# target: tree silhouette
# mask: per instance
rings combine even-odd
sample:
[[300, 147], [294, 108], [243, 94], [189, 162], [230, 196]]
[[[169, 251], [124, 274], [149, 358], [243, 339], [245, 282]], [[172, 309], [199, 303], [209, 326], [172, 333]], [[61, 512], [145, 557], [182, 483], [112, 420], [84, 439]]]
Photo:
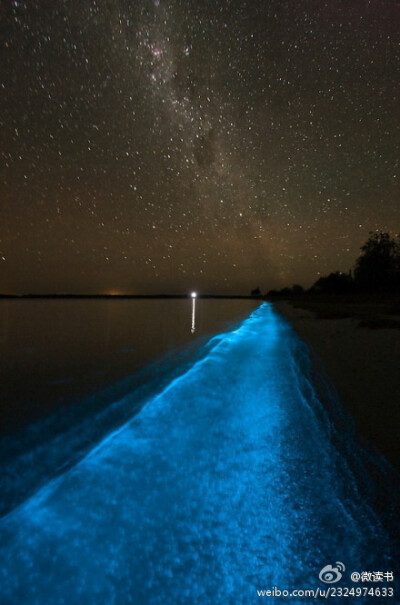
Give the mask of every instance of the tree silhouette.
[[338, 272], [331, 273], [327, 276], [320, 277], [311, 288], [311, 291], [318, 293], [335, 293], [342, 294], [347, 293], [352, 291], [353, 287], [353, 282], [351, 276], [347, 274], [337, 271]]
[[365, 291], [375, 291], [380, 292], [395, 291], [399, 289], [400, 265], [400, 243], [398, 238], [391, 238], [388, 232], [370, 232], [368, 240], [361, 248], [361, 254], [357, 260], [354, 272], [355, 283], [360, 290]]
[[301, 285], [297, 284], [294, 284], [291, 289], [293, 295], [300, 295], [304, 293], [304, 289]]

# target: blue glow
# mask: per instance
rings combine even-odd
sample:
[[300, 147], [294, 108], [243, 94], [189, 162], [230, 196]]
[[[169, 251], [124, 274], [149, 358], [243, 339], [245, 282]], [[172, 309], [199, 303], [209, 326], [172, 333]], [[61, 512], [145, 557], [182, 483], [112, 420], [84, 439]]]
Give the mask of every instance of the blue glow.
[[[258, 603], [257, 590], [277, 586], [283, 589], [323, 587], [317, 575], [324, 566], [341, 560], [349, 571], [391, 570], [389, 539], [370, 503], [374, 496], [374, 482], [363, 466], [364, 455], [353, 439], [351, 425], [332, 396], [327, 407], [322, 405], [314, 387], [308, 349], [273, 309], [264, 303], [236, 330], [210, 340], [208, 354], [153, 398], [130, 421], [101, 441], [86, 457], [0, 521], [0, 603], [13, 605], [100, 604], [176, 605], [182, 603]], [[374, 463], [382, 491], [387, 470], [378, 457]], [[371, 603], [370, 597], [357, 599], [357, 603]], [[306, 599], [290, 599], [291, 603], [306, 603]]]

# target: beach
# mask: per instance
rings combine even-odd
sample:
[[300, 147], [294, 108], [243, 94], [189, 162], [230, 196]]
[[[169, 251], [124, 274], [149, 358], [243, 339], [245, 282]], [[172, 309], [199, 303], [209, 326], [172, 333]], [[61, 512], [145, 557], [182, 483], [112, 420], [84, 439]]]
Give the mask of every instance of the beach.
[[359, 317], [345, 317], [347, 312], [339, 309], [336, 318], [325, 318], [312, 310], [312, 304], [305, 308], [283, 301], [273, 303], [277, 311], [290, 322], [297, 333], [309, 346], [315, 362], [319, 359], [322, 363], [330, 380], [334, 385], [343, 404], [354, 420], [361, 435], [374, 446], [399, 470], [400, 466], [399, 436], [400, 414], [400, 374], [398, 370], [400, 353], [400, 331], [392, 327], [361, 327]]

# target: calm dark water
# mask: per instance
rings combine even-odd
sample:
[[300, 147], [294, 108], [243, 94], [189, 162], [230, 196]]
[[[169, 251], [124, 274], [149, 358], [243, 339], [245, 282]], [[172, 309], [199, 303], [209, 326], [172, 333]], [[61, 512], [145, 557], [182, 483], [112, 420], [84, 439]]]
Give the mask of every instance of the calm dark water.
[[[193, 325], [192, 300], [147, 300], [0, 300], [0, 421], [3, 435], [56, 411], [62, 406], [77, 404], [84, 397], [102, 390], [132, 375], [169, 352], [190, 345], [196, 346], [206, 335], [223, 331], [233, 322], [238, 322], [249, 314], [257, 304], [250, 300], [196, 300], [194, 332]], [[109, 392], [110, 400], [123, 393], [123, 384], [121, 389]]]

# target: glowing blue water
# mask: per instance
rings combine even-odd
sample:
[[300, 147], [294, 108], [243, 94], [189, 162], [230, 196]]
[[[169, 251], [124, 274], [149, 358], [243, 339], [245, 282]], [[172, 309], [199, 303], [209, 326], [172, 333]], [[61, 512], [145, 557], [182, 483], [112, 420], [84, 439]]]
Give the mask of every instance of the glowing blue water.
[[[351, 585], [349, 572], [390, 568], [390, 542], [380, 521], [370, 506], [375, 486], [361, 462], [362, 456], [332, 399], [329, 412], [321, 404], [311, 381], [312, 370], [306, 349], [287, 324], [265, 303], [236, 330], [214, 339], [208, 355], [146, 404], [139, 414], [96, 446], [86, 458], [1, 520], [0, 527], [1, 559], [0, 603], [13, 605], [108, 604], [252, 603], [258, 602], [257, 589], [324, 587], [318, 579], [318, 571], [327, 564], [342, 561], [346, 566], [345, 585]], [[357, 599], [357, 603], [371, 603], [371, 597]], [[335, 421], [343, 423], [339, 432], [335, 428]]]

